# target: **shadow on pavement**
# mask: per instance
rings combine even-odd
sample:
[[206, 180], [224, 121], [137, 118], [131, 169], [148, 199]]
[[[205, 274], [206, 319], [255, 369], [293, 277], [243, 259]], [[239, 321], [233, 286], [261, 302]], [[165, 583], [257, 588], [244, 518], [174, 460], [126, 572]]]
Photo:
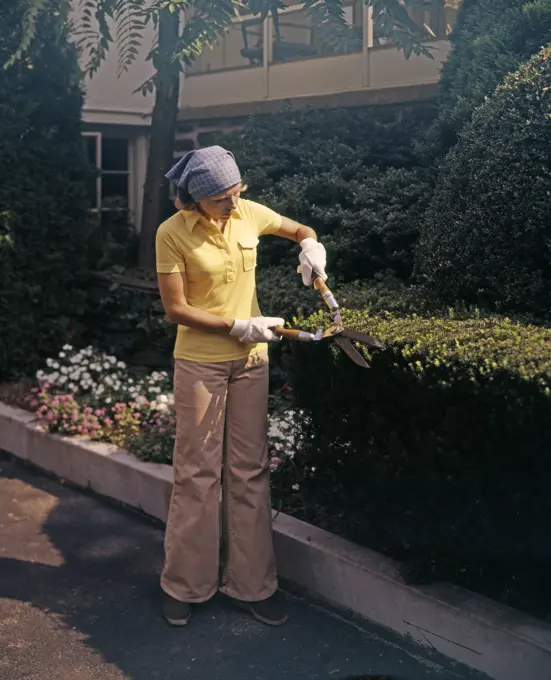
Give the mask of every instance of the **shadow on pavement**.
[[[421, 680], [438, 677], [475, 678], [441, 658], [422, 659], [400, 643], [385, 640], [374, 630], [351, 626], [297, 600], [290, 600], [291, 621], [281, 629], [270, 629], [251, 621], [219, 597], [198, 609], [187, 629], [170, 629], [160, 617], [158, 580], [163, 557], [163, 535], [158, 525], [44, 477], [0, 454], [0, 528], [2, 533], [0, 567], [0, 617], [12, 623], [0, 630], [0, 645], [7, 643], [7, 659], [12, 670], [21, 665], [17, 641], [32, 640], [36, 663], [10, 673], [10, 679], [60, 678], [154, 680], [300, 680], [304, 679], [351, 680]], [[56, 662], [49, 650], [51, 642], [41, 639], [36, 610], [55, 622], [55, 630], [44, 635], [62, 636], [57, 644], [67, 648]], [[65, 653], [72, 673], [59, 675]], [[85, 656], [80, 670], [75, 672], [79, 655]]]

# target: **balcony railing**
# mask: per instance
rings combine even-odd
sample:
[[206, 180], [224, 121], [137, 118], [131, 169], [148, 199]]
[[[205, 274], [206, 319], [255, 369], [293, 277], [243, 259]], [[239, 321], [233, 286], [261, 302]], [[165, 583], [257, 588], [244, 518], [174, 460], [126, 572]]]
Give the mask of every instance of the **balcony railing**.
[[292, 4], [280, 11], [275, 19], [271, 16], [264, 21], [252, 15], [235, 16], [232, 27], [215, 49], [206, 51], [187, 72], [182, 90], [182, 108], [193, 108], [268, 100], [274, 100], [347, 91], [437, 82], [441, 64], [448, 51], [448, 37], [454, 23], [459, 0], [435, 0], [427, 5], [427, 9], [413, 13], [413, 17], [423, 31], [423, 38], [434, 50], [434, 59], [412, 57], [408, 60], [375, 31], [372, 10], [361, 0], [346, 3], [345, 16], [350, 28], [349, 38], [344, 45], [330, 45], [306, 11], [303, 4]]

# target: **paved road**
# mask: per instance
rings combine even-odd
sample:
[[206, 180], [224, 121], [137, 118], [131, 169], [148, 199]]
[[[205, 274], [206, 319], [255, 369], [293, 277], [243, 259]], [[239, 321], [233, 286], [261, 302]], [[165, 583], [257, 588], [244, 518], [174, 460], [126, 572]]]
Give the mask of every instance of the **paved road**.
[[159, 617], [157, 580], [162, 558], [162, 530], [149, 520], [43, 476], [0, 453], [0, 680], [263, 680], [341, 680], [358, 674], [381, 673], [402, 680], [471, 680], [477, 676], [439, 656], [432, 656], [368, 624], [348, 621], [304, 600], [289, 597], [291, 619], [288, 625], [277, 630], [261, 626], [233, 608], [220, 598], [200, 608], [188, 628], [171, 630]]

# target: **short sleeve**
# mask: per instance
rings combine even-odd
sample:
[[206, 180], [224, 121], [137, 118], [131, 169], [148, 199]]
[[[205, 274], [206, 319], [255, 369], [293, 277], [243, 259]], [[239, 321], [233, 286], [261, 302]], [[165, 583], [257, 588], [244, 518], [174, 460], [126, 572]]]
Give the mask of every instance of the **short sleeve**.
[[183, 253], [179, 252], [170, 233], [161, 226], [157, 232], [156, 237], [156, 269], [157, 273], [165, 274], [176, 273], [183, 273], [185, 270], [185, 263]]
[[247, 211], [249, 220], [257, 235], [258, 236], [273, 234], [277, 233], [280, 229], [282, 225], [282, 216], [269, 208], [260, 204], [248, 200], [244, 201]]

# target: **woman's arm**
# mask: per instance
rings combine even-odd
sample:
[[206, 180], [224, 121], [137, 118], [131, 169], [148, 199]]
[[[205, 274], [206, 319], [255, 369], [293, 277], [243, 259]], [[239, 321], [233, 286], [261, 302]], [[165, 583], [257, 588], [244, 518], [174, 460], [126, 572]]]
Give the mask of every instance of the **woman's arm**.
[[318, 242], [315, 230], [287, 218], [283, 216], [281, 226], [275, 235], [297, 242], [301, 245], [302, 252], [299, 256], [300, 266], [299, 271], [301, 272], [304, 285], [311, 286], [313, 274], [315, 271], [324, 281], [327, 279], [326, 268], [326, 252], [324, 246]]
[[274, 234], [277, 236], [288, 239], [300, 244], [305, 239], [310, 238], [317, 241], [317, 235], [314, 229], [303, 225], [288, 218], [284, 217], [282, 219], [282, 224], [279, 230]]
[[173, 323], [204, 331], [229, 335], [234, 324], [234, 319], [220, 317], [193, 307], [187, 303], [186, 292], [185, 274], [176, 273], [164, 274], [159, 273], [158, 278], [159, 289], [163, 306], [168, 320]]

